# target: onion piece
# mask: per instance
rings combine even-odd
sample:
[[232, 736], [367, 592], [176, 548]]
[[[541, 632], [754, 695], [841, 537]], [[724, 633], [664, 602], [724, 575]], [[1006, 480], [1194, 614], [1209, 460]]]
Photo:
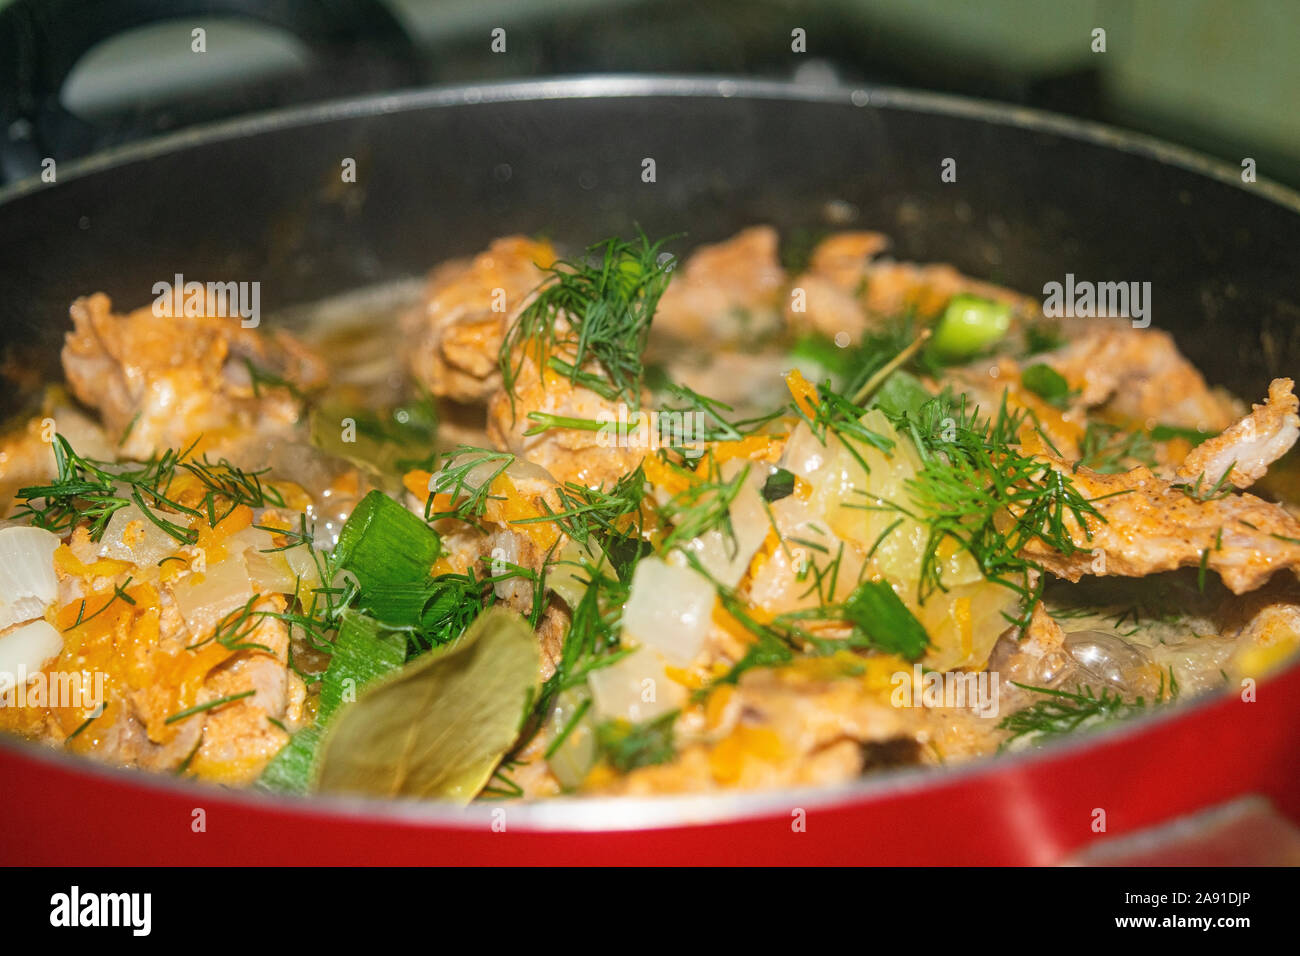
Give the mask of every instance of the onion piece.
[[57, 536], [44, 529], [22, 526], [0, 527], [0, 631], [16, 623], [41, 617], [48, 606], [58, 594], [58, 581], [53, 562], [53, 554], [61, 542]]
[[63, 639], [60, 633], [45, 620], [39, 619], [24, 624], [0, 636], [0, 695], [5, 694], [17, 685], [19, 679], [26, 680], [40, 671], [49, 660], [57, 656], [63, 648]]
[[268, 593], [295, 594], [298, 584], [298, 576], [281, 551], [265, 553], [255, 549], [247, 549], [242, 555], [250, 583], [254, 591], [260, 593]]
[[228, 556], [252, 550], [260, 552], [274, 549], [275, 545], [270, 533], [262, 528], [248, 526], [227, 537], [222, 544]]
[[328, 562], [324, 554], [315, 552], [306, 543], [282, 549], [276, 552], [283, 557], [293, 573], [301, 581], [300, 594], [304, 599], [304, 604], [310, 603], [311, 592], [321, 586], [321, 569]]
[[223, 618], [245, 606], [255, 595], [245, 563], [240, 557], [236, 556], [208, 566], [205, 573], [189, 575], [172, 586], [172, 593], [178, 608], [195, 639], [205, 635]]
[[110, 518], [98, 548], [98, 557], [129, 561], [141, 568], [155, 568], [165, 558], [174, 554], [181, 543], [148, 518], [137, 505], [131, 504], [116, 511]]
[[[757, 463], [749, 463], [749, 472], [729, 507], [731, 535], [720, 528], [711, 529], [686, 544], [684, 550], [692, 552], [706, 572], [724, 586], [735, 587], [744, 576], [755, 554], [766, 539], [771, 523], [764, 508], [760, 490], [771, 469]], [[719, 473], [724, 481], [733, 481], [747, 463], [737, 460], [723, 463]], [[685, 564], [679, 556], [674, 563]]]
[[593, 568], [602, 573], [609, 573], [610, 569], [607, 558], [598, 544], [592, 539], [585, 545], [568, 538], [549, 568], [545, 580], [546, 586], [556, 593], [571, 609], [576, 607], [589, 587], [591, 575], [588, 569]]
[[[912, 609], [928, 632], [932, 644], [924, 660], [925, 667], [935, 670], [950, 670], [958, 668], [977, 668], [984, 665], [999, 637], [1007, 630], [1019, 607], [1020, 599], [1016, 592], [1002, 585], [987, 581], [952, 586], [947, 592], [934, 592], [921, 607]], [[901, 595], [910, 606], [915, 592], [909, 586]]]
[[794, 429], [786, 443], [781, 459], [782, 466], [797, 476], [815, 484], [818, 473], [825, 465], [829, 456], [829, 452], [825, 444], [818, 439], [806, 422], [800, 422]]
[[699, 652], [711, 624], [712, 611], [716, 598], [714, 587], [706, 578], [690, 568], [667, 564], [659, 558], [647, 556], [637, 563], [623, 615], [623, 632], [638, 643], [656, 650], [672, 663], [682, 666], [689, 664]]
[[[547, 738], [554, 741], [568, 728], [568, 732], [558, 747], [546, 759], [547, 765], [562, 787], [569, 790], [579, 787], [597, 760], [596, 732], [589, 695], [577, 688], [571, 688], [557, 694], [547, 726]], [[588, 708], [573, 722], [585, 702]]]
[[652, 719], [682, 707], [686, 701], [686, 688], [669, 678], [666, 672], [664, 659], [650, 648], [639, 648], [611, 665], [594, 670], [588, 676], [596, 716], [601, 719], [623, 719], [636, 723]]

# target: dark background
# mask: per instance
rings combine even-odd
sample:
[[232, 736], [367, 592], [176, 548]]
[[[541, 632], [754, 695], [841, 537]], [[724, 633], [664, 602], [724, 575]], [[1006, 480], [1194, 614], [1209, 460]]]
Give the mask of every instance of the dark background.
[[[810, 84], [895, 84], [1030, 105], [1160, 135], [1240, 165], [1244, 156], [1256, 159], [1260, 176], [1300, 187], [1300, 3], [1286, 0], [832, 0], [815, 4], [759, 0], [365, 0], [0, 0], [0, 100], [9, 147], [35, 140], [33, 154], [67, 157], [143, 135], [270, 106], [408, 86], [595, 72], [726, 74], [791, 79]], [[191, 30], [206, 30], [206, 53], [191, 51]], [[490, 50], [493, 29], [506, 30], [506, 52]], [[794, 29], [806, 31], [806, 53], [791, 51]], [[1106, 52], [1093, 52], [1093, 29], [1106, 30]]]

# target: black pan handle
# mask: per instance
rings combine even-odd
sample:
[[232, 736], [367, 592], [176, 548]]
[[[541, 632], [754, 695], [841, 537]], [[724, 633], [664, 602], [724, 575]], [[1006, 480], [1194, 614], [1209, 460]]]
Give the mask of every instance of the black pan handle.
[[[423, 73], [413, 40], [381, 0], [94, 0], [15, 0], [0, 12], [0, 180], [8, 181], [40, 173], [42, 158], [69, 159], [107, 146], [159, 132], [164, 123], [173, 126], [290, 102], [419, 84]], [[212, 16], [237, 17], [277, 27], [300, 39], [311, 55], [314, 68], [309, 77], [275, 84], [234, 106], [208, 100], [177, 118], [175, 109], [163, 117], [142, 108], [103, 127], [70, 114], [60, 103], [60, 93], [75, 64], [97, 43], [132, 29], [159, 22]]]

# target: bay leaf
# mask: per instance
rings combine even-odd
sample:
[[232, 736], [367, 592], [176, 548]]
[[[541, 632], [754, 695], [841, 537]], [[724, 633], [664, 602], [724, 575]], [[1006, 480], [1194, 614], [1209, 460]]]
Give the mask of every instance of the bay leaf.
[[339, 711], [321, 743], [315, 787], [322, 792], [442, 799], [467, 804], [482, 789], [518, 736], [527, 703], [534, 699], [539, 687], [539, 646], [531, 626], [517, 614], [499, 607], [485, 610], [457, 641], [419, 657], [391, 675], [368, 686], [354, 704]]

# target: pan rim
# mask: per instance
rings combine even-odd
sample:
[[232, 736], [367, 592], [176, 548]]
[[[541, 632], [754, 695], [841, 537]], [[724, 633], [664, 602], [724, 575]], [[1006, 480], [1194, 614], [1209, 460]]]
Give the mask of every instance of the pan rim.
[[[804, 786], [755, 791], [639, 796], [550, 797], [510, 804], [510, 829], [528, 832], [618, 832], [743, 823], [789, 813], [791, 808], [834, 810], [866, 806], [878, 801], [993, 781], [1001, 775], [1069, 761], [1083, 754], [1142, 737], [1176, 721], [1189, 721], [1208, 710], [1232, 706], [1233, 693], [1211, 693], [1041, 747], [983, 755], [953, 767], [924, 767], [884, 772], [829, 786]], [[495, 810], [508, 804], [490, 801], [464, 806], [444, 801], [375, 798], [326, 794], [284, 794], [250, 788], [239, 789], [106, 764], [7, 735], [0, 735], [0, 751], [77, 775], [176, 796], [203, 796], [260, 811], [361, 822], [474, 831], [492, 827]], [[1300, 661], [1267, 676], [1261, 686], [1297, 679]]]
[[1013, 128], [1043, 132], [1133, 154], [1204, 176], [1264, 198], [1300, 215], [1300, 192], [1263, 176], [1250, 184], [1242, 183], [1238, 167], [1151, 135], [1029, 107], [989, 100], [885, 85], [807, 85], [789, 81], [690, 75], [674, 76], [646, 74], [589, 74], [551, 78], [431, 86], [276, 108], [203, 124], [113, 147], [63, 163], [64, 173], [52, 184], [34, 176], [0, 187], [0, 209], [15, 199], [102, 171], [185, 149], [284, 129], [309, 126], [336, 120], [431, 109], [485, 104], [603, 98], [763, 99], [887, 109], [975, 119]]

